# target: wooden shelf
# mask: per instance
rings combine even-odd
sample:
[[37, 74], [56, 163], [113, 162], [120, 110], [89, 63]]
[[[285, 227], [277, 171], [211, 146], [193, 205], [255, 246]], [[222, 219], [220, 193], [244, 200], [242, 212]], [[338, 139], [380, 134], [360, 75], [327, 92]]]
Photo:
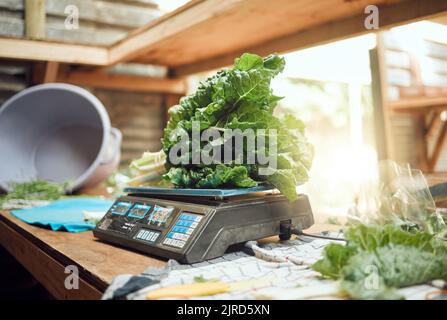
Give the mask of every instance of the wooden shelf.
[[365, 15], [364, 11], [366, 6], [374, 4], [380, 8], [380, 29], [382, 29], [447, 11], [447, 2], [428, 0], [410, 0], [406, 1], [394, 0], [360, 0], [356, 1], [334, 0], [276, 0], [230, 0], [226, 1], [214, 0], [196, 0], [168, 16], [155, 21], [126, 38], [111, 49], [111, 60], [133, 60], [170, 66], [176, 75], [188, 74], [232, 64], [234, 58], [244, 52], [251, 52], [265, 55], [275, 52], [284, 52], [304, 48], [370, 32], [364, 25]]
[[397, 100], [399, 101], [389, 102], [388, 104], [391, 109], [396, 112], [410, 112], [414, 111], [419, 112], [432, 108], [436, 107], [445, 108], [447, 107], [447, 96], [441, 96], [427, 97], [422, 96], [418, 97], [408, 98]]
[[97, 88], [110, 89], [114, 89], [123, 91], [142, 92], [149, 92], [175, 94], [183, 95], [186, 91], [186, 85], [183, 79], [157, 78], [153, 78], [145, 76], [141, 76], [121, 74], [109, 74], [98, 71], [89, 72], [79, 71], [72, 71], [68, 73], [60, 73], [56, 80], [59, 82], [71, 83], [72, 84]]
[[364, 25], [365, 15], [364, 10], [367, 5], [376, 4], [379, 8], [379, 30], [416, 20], [435, 17], [447, 11], [447, 2], [435, 0], [361, 0], [354, 1], [338, 0], [225, 0], [193, 0], [182, 7], [154, 21], [130, 34], [124, 39], [109, 47], [96, 47], [14, 39], [0, 39], [0, 57], [18, 59], [43, 60], [79, 64], [87, 64], [105, 66], [125, 61], [132, 61], [169, 66], [173, 75], [189, 74], [231, 64], [235, 56], [247, 51], [264, 55], [274, 52], [285, 52], [329, 42], [369, 32]]

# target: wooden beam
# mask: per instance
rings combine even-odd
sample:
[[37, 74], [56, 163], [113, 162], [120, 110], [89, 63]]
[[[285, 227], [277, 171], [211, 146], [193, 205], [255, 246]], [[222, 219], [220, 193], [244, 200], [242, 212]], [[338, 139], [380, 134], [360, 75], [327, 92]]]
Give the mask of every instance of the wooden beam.
[[183, 79], [152, 78], [148, 77], [119, 74], [110, 74], [99, 72], [72, 71], [58, 76], [58, 82], [64, 82], [84, 86], [98, 88], [122, 90], [126, 91], [143, 92], [169, 93], [183, 95], [185, 94], [185, 84]]
[[383, 42], [380, 35], [377, 36], [377, 47], [370, 50], [370, 58], [371, 80], [373, 104], [374, 125], [375, 133], [375, 142], [379, 160], [392, 159], [394, 158], [394, 145], [391, 130], [391, 126], [389, 109], [387, 106], [386, 89], [386, 72], [383, 53]]
[[426, 136], [426, 114], [419, 114], [416, 118], [416, 139], [415, 143], [416, 143], [417, 157], [418, 167], [424, 172], [428, 172], [430, 164], [429, 163], [428, 152], [428, 148]]
[[133, 58], [148, 50], [150, 46], [166, 38], [173, 36], [188, 28], [210, 19], [238, 1], [238, 0], [217, 1], [219, 5], [216, 7], [216, 0], [209, 1], [201, 0], [193, 0], [181, 7], [152, 22], [132, 33], [127, 37], [110, 48], [110, 61], [112, 64]]
[[26, 28], [25, 33], [27, 38], [40, 40], [46, 38], [46, 7], [45, 0], [25, 0], [25, 24]]
[[431, 117], [427, 126], [423, 126], [425, 127], [425, 131], [424, 135], [425, 141], [433, 136], [435, 131], [437, 131], [441, 123], [441, 119], [440, 117], [441, 111], [437, 110], [434, 110], [433, 113], [434, 113], [432, 117]]
[[99, 65], [108, 65], [108, 48], [91, 46], [63, 43], [19, 39], [5, 38], [0, 38], [0, 57], [3, 58], [40, 61], [50, 61], [76, 64]]
[[447, 121], [443, 121], [441, 129], [436, 142], [434, 150], [431, 157], [429, 169], [432, 173], [435, 169], [438, 161], [441, 154], [441, 152], [444, 146], [445, 140], [447, 133]]
[[393, 111], [398, 112], [405, 111], [403, 112], [419, 109], [421, 110], [436, 107], [447, 107], [447, 96], [435, 96], [433, 97], [418, 97], [401, 99], [397, 101], [389, 102], [389, 106]]
[[59, 62], [49, 61], [46, 64], [45, 71], [44, 75], [43, 82], [44, 83], [56, 82], [59, 69]]
[[354, 1], [338, 0], [226, 0], [193, 0], [177, 10], [151, 22], [110, 47], [102, 47], [11, 39], [0, 39], [0, 57], [15, 59], [23, 59], [103, 66], [136, 59], [145, 63], [164, 65], [175, 68], [175, 74], [179, 76], [231, 64], [234, 58], [244, 52], [248, 51], [264, 55], [274, 52], [288, 52], [370, 32], [364, 26], [365, 15], [363, 10], [369, 3], [379, 6], [380, 30], [421, 19], [434, 17], [447, 11], [447, 1], [431, 0], [358, 0]]
[[[173, 74], [179, 76], [191, 74], [216, 68], [231, 65], [235, 57], [239, 56], [245, 52], [250, 52], [259, 54], [264, 56], [274, 52], [280, 52], [282, 53], [328, 43], [334, 41], [360, 35], [371, 32], [376, 30], [367, 30], [364, 26], [364, 22], [365, 16], [363, 12], [351, 17], [330, 22], [301, 31], [276, 38], [254, 46], [249, 46], [227, 53], [196, 62], [178, 66], [173, 69]], [[380, 28], [378, 32], [404, 23], [408, 23], [430, 17], [435, 17], [447, 12], [447, 1], [429, 0], [410, 0], [387, 5], [379, 6]]]

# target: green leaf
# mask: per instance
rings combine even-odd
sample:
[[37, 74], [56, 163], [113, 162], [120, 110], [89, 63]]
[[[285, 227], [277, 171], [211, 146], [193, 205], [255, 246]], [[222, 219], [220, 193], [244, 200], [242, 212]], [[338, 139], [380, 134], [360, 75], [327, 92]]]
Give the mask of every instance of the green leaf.
[[325, 277], [335, 279], [339, 279], [342, 275], [342, 270], [344, 266], [346, 266], [350, 258], [357, 253], [356, 248], [339, 244], [330, 244], [325, 247], [324, 252], [324, 258], [318, 261], [312, 265], [312, 269], [316, 271], [321, 273]]
[[274, 74], [275, 76], [283, 71], [285, 66], [285, 59], [275, 54], [272, 54], [267, 57], [264, 61], [264, 67]]
[[255, 54], [248, 53], [244, 53], [241, 57], [235, 59], [234, 64], [235, 68], [240, 70], [245, 71], [255, 68], [259, 68], [263, 67], [264, 63], [262, 58], [259, 56]]
[[342, 279], [341, 288], [353, 298], [360, 299], [397, 299], [402, 298], [395, 289], [403, 287], [425, 283], [431, 280], [438, 279], [447, 280], [447, 244], [426, 232], [408, 232], [395, 225], [376, 226], [359, 225], [347, 229], [344, 233], [348, 245], [331, 244], [324, 249], [324, 257], [311, 267], [326, 277], [334, 279]]

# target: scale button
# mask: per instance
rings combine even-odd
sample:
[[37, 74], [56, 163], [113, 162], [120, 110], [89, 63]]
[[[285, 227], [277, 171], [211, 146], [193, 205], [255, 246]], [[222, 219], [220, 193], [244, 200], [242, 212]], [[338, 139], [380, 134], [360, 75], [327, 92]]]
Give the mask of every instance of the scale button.
[[189, 235], [195, 230], [191, 228], [186, 228], [187, 230], [183, 233], [187, 233], [185, 234]]
[[154, 233], [152, 232], [148, 232], [148, 233], [145, 238], [146, 240], [150, 241], [150, 240], [152, 237]]
[[175, 239], [182, 240], [187, 240], [189, 237], [189, 235], [185, 234], [176, 234], [176, 235]]
[[185, 220], [192, 220], [190, 219], [194, 217], [188, 214], [181, 214], [180, 219]]
[[194, 220], [196, 221], [194, 222], [200, 222], [202, 218], [201, 216], [196, 216]]
[[182, 248], [185, 244], [185, 242], [180, 240], [177, 240], [176, 244], [174, 245], [177, 247]]
[[159, 234], [160, 233], [153, 233], [153, 235], [151, 239], [149, 240], [153, 242], [158, 238]]
[[182, 234], [180, 233], [174, 233], [173, 238], [176, 239], [181, 239]]
[[176, 224], [176, 225], [185, 227], [189, 227], [193, 222], [191, 221], [179, 220]]
[[198, 226], [198, 222], [192, 222], [190, 226], [192, 228], [196, 228]]
[[177, 247], [182, 248], [184, 246], [185, 242], [180, 240], [175, 240], [177, 241], [175, 245]]
[[180, 233], [186, 233], [189, 228], [183, 227], [179, 227], [175, 226], [172, 231]]
[[174, 232], [170, 232], [167, 234], [167, 238], [173, 238], [175, 233]]
[[182, 220], [178, 220], [176, 224], [176, 226], [185, 226], [187, 223], [187, 221]]
[[180, 239], [186, 241], [189, 239], [189, 235], [185, 234], [182, 234]]

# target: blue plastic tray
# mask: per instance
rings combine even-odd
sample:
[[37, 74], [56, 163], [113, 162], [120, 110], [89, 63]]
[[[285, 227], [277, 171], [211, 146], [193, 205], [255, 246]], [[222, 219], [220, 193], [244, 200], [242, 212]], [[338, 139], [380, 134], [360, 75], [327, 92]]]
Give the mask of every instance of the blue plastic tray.
[[173, 188], [147, 187], [128, 187], [124, 189], [124, 193], [135, 193], [151, 195], [161, 195], [184, 196], [188, 196], [211, 197], [222, 198], [234, 196], [250, 194], [251, 193], [271, 190], [274, 188], [271, 186], [259, 186], [250, 188], [226, 189], [195, 189]]

